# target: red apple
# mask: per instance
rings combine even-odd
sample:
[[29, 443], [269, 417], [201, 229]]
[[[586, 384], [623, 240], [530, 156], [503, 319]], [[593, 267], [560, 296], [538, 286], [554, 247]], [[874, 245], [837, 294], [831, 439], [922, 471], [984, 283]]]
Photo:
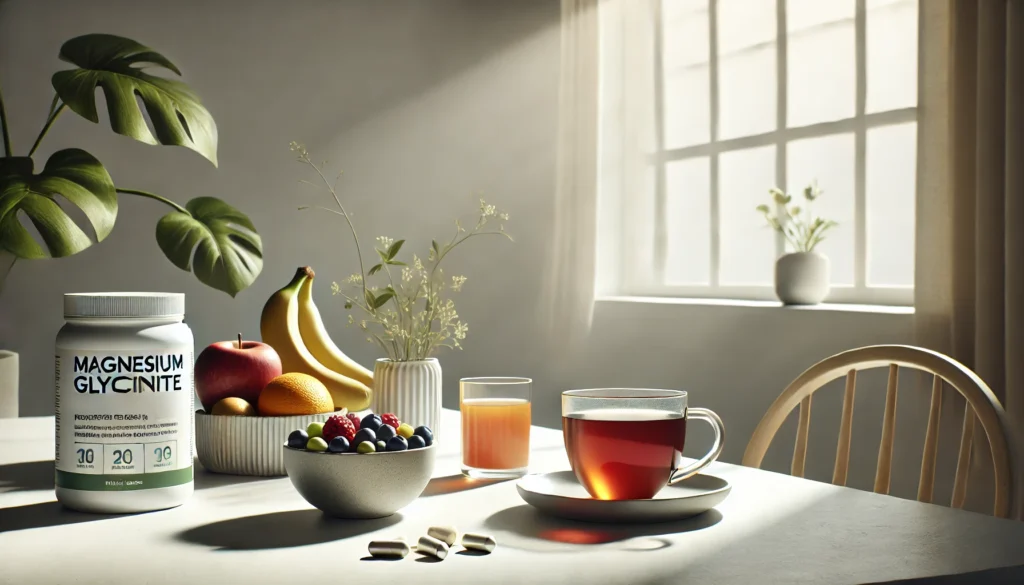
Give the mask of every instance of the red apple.
[[269, 345], [255, 341], [243, 341], [240, 333], [237, 340], [216, 342], [205, 348], [197, 358], [194, 369], [195, 387], [200, 401], [207, 412], [216, 403], [225, 397], [238, 397], [254, 405], [258, 403], [258, 395], [270, 380], [282, 374], [282, 364], [276, 351]]

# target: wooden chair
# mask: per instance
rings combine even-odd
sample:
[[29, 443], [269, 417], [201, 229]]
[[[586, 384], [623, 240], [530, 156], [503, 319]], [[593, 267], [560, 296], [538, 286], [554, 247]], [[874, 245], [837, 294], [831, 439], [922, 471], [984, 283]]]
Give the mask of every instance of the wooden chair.
[[846, 384], [832, 484], [845, 485], [848, 473], [856, 377], [859, 370], [888, 366], [889, 370], [881, 439], [874, 484], [874, 492], [885, 494], [889, 493], [896, 419], [898, 372], [900, 366], [925, 371], [933, 375], [932, 393], [917, 498], [921, 502], [932, 502], [943, 385], [944, 380], [967, 400], [951, 504], [955, 508], [963, 508], [965, 498], [975, 419], [979, 420], [989, 442], [995, 477], [994, 516], [1005, 518], [1009, 516], [1012, 496], [1012, 463], [1007, 441], [1004, 410], [988, 386], [971, 370], [947, 356], [927, 349], [900, 345], [876, 345], [850, 350], [830, 357], [810, 367], [791, 383], [773, 403], [756, 428], [743, 456], [742, 465], [759, 467], [773, 438], [791, 411], [799, 404], [798, 428], [791, 469], [792, 476], [803, 477], [807, 447], [813, 393], [829, 382], [845, 375]]

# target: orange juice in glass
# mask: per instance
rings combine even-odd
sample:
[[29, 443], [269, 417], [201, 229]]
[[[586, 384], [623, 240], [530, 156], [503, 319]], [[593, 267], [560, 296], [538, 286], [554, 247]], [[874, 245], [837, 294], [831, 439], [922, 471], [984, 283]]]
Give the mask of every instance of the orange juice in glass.
[[502, 377], [466, 378], [460, 380], [460, 403], [462, 434], [462, 471], [466, 476], [477, 479], [505, 479], [521, 477], [527, 473], [529, 457], [529, 442], [531, 419], [531, 394], [532, 380], [528, 378]]

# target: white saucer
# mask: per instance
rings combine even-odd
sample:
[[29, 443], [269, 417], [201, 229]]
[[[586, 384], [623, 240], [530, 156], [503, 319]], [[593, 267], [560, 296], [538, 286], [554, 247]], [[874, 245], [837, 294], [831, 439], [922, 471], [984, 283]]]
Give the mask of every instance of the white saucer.
[[731, 490], [730, 484], [724, 479], [711, 475], [699, 474], [674, 485], [666, 486], [654, 498], [642, 500], [603, 501], [592, 498], [578, 482], [572, 470], [523, 476], [517, 483], [517, 489], [521, 497], [528, 503], [544, 513], [564, 518], [594, 522], [634, 523], [663, 522], [684, 519], [707, 512], [723, 501]]

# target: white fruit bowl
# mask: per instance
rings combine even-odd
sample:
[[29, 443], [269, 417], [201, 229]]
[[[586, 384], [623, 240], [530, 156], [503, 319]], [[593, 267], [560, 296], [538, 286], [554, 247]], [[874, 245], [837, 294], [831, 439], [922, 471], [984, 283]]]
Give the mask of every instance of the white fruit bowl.
[[402, 451], [368, 453], [370, 454], [316, 452], [288, 447], [279, 443], [276, 447], [283, 456], [289, 478], [294, 487], [305, 500], [328, 516], [349, 519], [365, 519], [386, 517], [405, 507], [421, 495], [431, 479], [435, 463], [436, 443], [426, 447]]
[[196, 451], [200, 462], [205, 469], [218, 473], [235, 475], [277, 477], [287, 475], [280, 445], [294, 429], [305, 429], [311, 422], [325, 422], [333, 413], [297, 416], [241, 416], [213, 415], [200, 411], [195, 414]]

